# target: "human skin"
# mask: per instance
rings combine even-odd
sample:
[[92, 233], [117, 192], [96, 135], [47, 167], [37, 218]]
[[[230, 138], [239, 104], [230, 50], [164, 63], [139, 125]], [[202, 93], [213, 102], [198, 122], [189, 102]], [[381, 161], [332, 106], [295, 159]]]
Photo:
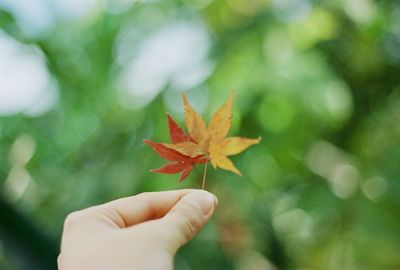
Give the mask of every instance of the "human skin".
[[178, 249], [193, 238], [208, 221], [214, 212], [218, 202], [216, 196], [206, 191], [185, 189], [172, 191], [143, 193], [135, 196], [124, 198], [101, 205], [71, 213], [66, 219], [62, 237], [61, 252], [58, 259], [58, 266], [60, 270], [103, 270], [107, 269], [130, 270], [134, 269], [147, 270], [153, 270], [173, 269], [173, 259]]

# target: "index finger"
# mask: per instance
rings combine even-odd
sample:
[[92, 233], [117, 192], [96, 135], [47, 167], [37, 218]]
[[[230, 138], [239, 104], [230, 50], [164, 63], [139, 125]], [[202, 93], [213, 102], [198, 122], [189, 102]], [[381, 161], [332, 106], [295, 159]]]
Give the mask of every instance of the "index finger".
[[162, 217], [172, 209], [173, 207], [181, 198], [189, 193], [194, 191], [194, 189], [183, 189], [179, 190], [156, 192], [147, 192], [109, 202], [105, 204], [93, 207], [93, 209], [104, 213], [108, 218], [120, 228], [125, 228], [143, 222], [150, 220], [158, 219]]

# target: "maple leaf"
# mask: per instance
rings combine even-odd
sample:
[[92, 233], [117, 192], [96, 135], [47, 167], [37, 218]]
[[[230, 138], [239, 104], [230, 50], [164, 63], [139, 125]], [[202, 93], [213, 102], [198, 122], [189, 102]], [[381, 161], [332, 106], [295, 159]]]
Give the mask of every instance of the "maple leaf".
[[251, 139], [239, 137], [232, 137], [226, 138], [231, 127], [232, 119], [232, 109], [234, 98], [234, 93], [232, 93], [224, 105], [215, 113], [214, 113], [208, 126], [208, 128], [202, 118], [193, 108], [190, 104], [185, 94], [182, 94], [183, 102], [185, 109], [185, 120], [190, 136], [192, 140], [188, 140], [170, 144], [163, 144], [168, 148], [176, 151], [186, 156], [193, 158], [204, 156], [208, 157], [214, 168], [219, 168], [234, 172], [239, 175], [241, 175], [240, 171], [236, 168], [228, 156], [235, 155], [240, 153], [252, 145], [257, 144], [261, 141], [260, 137], [256, 139]]
[[[181, 173], [179, 181], [185, 180], [190, 174], [193, 169], [195, 164], [205, 163], [207, 162], [207, 158], [200, 156], [194, 158], [186, 156], [176, 151], [166, 147], [161, 143], [154, 142], [149, 140], [143, 140], [147, 144], [163, 158], [172, 162], [158, 169], [151, 170], [152, 172], [159, 173], [172, 174]], [[172, 143], [181, 143], [187, 141], [191, 141], [190, 136], [186, 135], [182, 129], [172, 118], [168, 113], [168, 121], [170, 137]]]

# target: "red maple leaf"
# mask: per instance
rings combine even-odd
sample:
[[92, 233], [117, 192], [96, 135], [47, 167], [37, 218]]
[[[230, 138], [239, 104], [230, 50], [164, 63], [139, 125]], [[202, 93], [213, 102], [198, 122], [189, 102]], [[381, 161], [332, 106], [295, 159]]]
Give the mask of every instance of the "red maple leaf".
[[[163, 158], [172, 162], [158, 169], [151, 170], [151, 172], [159, 173], [170, 174], [182, 173], [180, 177], [179, 181], [185, 180], [190, 174], [193, 169], [195, 164], [207, 163], [207, 159], [203, 156], [196, 157], [194, 158], [186, 156], [174, 150], [168, 148], [161, 143], [154, 142], [149, 140], [143, 140], [147, 144]], [[186, 141], [192, 141], [191, 139], [182, 129], [172, 118], [168, 113], [168, 121], [170, 137], [173, 144], [178, 143]]]

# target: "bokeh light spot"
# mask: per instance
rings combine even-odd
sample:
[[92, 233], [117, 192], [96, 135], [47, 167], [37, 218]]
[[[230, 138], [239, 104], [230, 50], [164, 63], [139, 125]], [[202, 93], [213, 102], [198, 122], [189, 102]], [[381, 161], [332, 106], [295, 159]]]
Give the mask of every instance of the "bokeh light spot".
[[34, 154], [36, 146], [36, 142], [30, 135], [26, 134], [19, 136], [11, 147], [9, 157], [10, 160], [13, 165], [24, 166], [30, 161]]
[[306, 19], [307, 17], [310, 13], [312, 6], [310, 1], [308, 0], [274, 0], [273, 5], [274, 11], [279, 20], [290, 22], [297, 22]]
[[344, 0], [346, 14], [347, 13], [356, 23], [362, 24], [366, 24], [372, 21], [375, 15], [375, 9], [373, 1], [369, 0], [346, 0], [345, 2]]
[[384, 194], [386, 190], [387, 186], [387, 182], [383, 177], [375, 176], [377, 177], [372, 177], [365, 180], [362, 185], [362, 190], [366, 197], [367, 197], [372, 200], [374, 200], [378, 198]]
[[[202, 25], [198, 24], [182, 22], [175, 22], [146, 38], [139, 48], [139, 53], [128, 66], [126, 66], [121, 76], [120, 84], [122, 97], [121, 101], [126, 105], [130, 105], [136, 108], [140, 108], [146, 105], [153, 100], [158, 93], [165, 87], [168, 82], [172, 81], [175, 88], [185, 87], [186, 90], [199, 84], [210, 74], [210, 68], [206, 60], [208, 53], [210, 42], [206, 29]], [[181, 77], [185, 72], [189, 72], [190, 76]]]
[[36, 48], [23, 45], [18, 42], [0, 30], [0, 115], [8, 115], [20, 113], [33, 116], [37, 116], [45, 113], [53, 108], [56, 104], [58, 100], [58, 90], [53, 79], [49, 73], [46, 66], [44, 57]]

